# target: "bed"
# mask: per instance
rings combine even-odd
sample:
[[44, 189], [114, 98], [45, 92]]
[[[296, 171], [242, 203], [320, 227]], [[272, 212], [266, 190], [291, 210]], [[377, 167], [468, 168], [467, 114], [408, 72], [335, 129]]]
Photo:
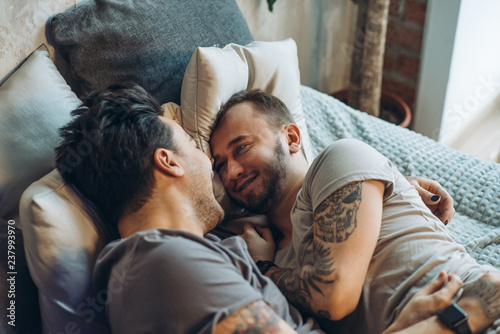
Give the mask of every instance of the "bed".
[[[206, 143], [210, 120], [218, 105], [239, 89], [258, 87], [280, 96], [292, 111], [304, 134], [308, 134], [307, 155], [311, 159], [329, 144], [340, 138], [353, 137], [368, 143], [392, 160], [404, 175], [416, 175], [438, 180], [455, 199], [456, 215], [447, 227], [449, 234], [480, 262], [500, 268], [500, 164], [484, 161], [445, 147], [428, 138], [352, 109], [332, 97], [300, 84], [295, 44], [291, 40], [252, 44], [253, 38], [235, 2], [231, 0], [189, 2], [178, 0], [165, 3], [158, 0], [118, 2], [110, 0], [88, 1], [48, 20], [48, 40], [57, 50], [50, 55], [60, 62], [55, 66], [46, 47], [42, 46], [32, 53], [22, 65], [2, 80], [0, 91], [0, 191], [1, 243], [0, 301], [2, 312], [0, 322], [2, 333], [61, 332], [108, 333], [103, 310], [107, 291], [93, 291], [91, 281], [92, 268], [100, 249], [117, 234], [103, 225], [98, 210], [75, 189], [63, 182], [58, 172], [53, 170], [53, 150], [58, 140], [57, 129], [70, 119], [69, 112], [80, 103], [79, 96], [93, 89], [101, 89], [116, 81], [133, 80], [146, 87], [164, 104], [166, 114], [180, 122], [208, 154]], [[8, 255], [9, 240], [15, 240], [15, 266], [9, 270]], [[8, 308], [13, 299], [8, 294], [13, 289], [16, 294], [14, 316]], [[209, 62], [212, 66], [199, 73], [200, 63]], [[219, 189], [213, 189], [223, 203], [226, 199]], [[6, 280], [12, 276], [16, 278], [14, 287]], [[237, 44], [224, 49], [229, 42]], [[226, 68], [232, 60], [231, 71]], [[15, 327], [8, 323], [15, 319]]]

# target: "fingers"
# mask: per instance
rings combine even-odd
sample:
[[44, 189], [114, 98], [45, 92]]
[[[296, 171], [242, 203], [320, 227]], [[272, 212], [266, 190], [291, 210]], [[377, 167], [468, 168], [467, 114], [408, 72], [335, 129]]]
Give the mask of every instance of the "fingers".
[[433, 280], [426, 285], [423, 289], [418, 292], [418, 294], [427, 295], [428, 295], [432, 294], [441, 289], [444, 285], [448, 276], [444, 271], [441, 271], [436, 279]]
[[440, 205], [440, 207], [442, 214], [440, 218], [442, 222], [443, 221], [446, 224], [452, 219], [455, 214], [455, 210], [453, 206], [453, 200], [450, 196], [449, 198], [445, 198]]
[[267, 242], [274, 241], [273, 235], [272, 234], [271, 229], [257, 226], [256, 228], [257, 232], [261, 235], [263, 239], [267, 241]]
[[258, 226], [254, 226], [253, 224], [249, 223], [245, 223], [244, 226], [244, 231], [242, 235], [241, 235], [244, 239], [247, 238], [261, 238], [265, 240], [267, 242], [274, 242], [273, 236], [271, 230], [268, 228], [266, 228]]
[[425, 308], [429, 311], [436, 312], [445, 307], [449, 305], [463, 284], [460, 278], [453, 274], [448, 275], [444, 272], [440, 272], [439, 276], [435, 279], [427, 284], [423, 289], [416, 294], [421, 297], [425, 297], [427, 301]]
[[441, 289], [434, 294], [435, 303], [437, 308], [443, 308], [449, 305], [455, 296], [461, 288], [463, 284], [462, 280], [458, 276], [451, 274], [453, 275], [449, 275], [445, 284]]
[[430, 205], [435, 205], [441, 202], [441, 196], [437, 195], [434, 193], [421, 188], [421, 190], [419, 190], [419, 193], [423, 200], [425, 204]]
[[439, 218], [445, 225], [448, 224], [455, 214], [455, 210], [453, 209], [452, 209], [444, 212]]
[[258, 235], [258, 234], [254, 227], [251, 223], [245, 223], [244, 226], [244, 231], [242, 235], [243, 236], [254, 236]]
[[444, 287], [440, 291], [444, 293], [444, 295], [453, 297], [459, 291], [463, 284], [463, 281], [458, 276], [454, 274], [450, 274]]
[[452, 274], [448, 275], [443, 271], [441, 271], [437, 278], [428, 283], [424, 288], [417, 293], [423, 295], [430, 295], [434, 294], [440, 298], [447, 301], [451, 300], [455, 295], [459, 291], [463, 284], [462, 280], [456, 275]]
[[419, 177], [414, 177], [410, 183], [413, 185], [426, 205], [435, 205], [439, 203], [441, 199], [441, 195], [436, 193], [439, 188], [439, 184], [435, 181]]
[[442, 222], [446, 224], [452, 219], [455, 214], [455, 210], [453, 206], [454, 202], [453, 199], [445, 189], [436, 181], [419, 177], [418, 178], [414, 178], [414, 182], [411, 184], [415, 187], [422, 199], [425, 204], [430, 207], [433, 207], [432, 211]]
[[436, 186], [431, 187], [433, 188], [428, 188], [428, 190], [436, 194], [436, 195], [441, 197], [441, 198], [440, 204], [442, 208], [442, 212], [453, 207], [454, 202], [452, 197], [451, 196], [439, 183], [435, 182]]

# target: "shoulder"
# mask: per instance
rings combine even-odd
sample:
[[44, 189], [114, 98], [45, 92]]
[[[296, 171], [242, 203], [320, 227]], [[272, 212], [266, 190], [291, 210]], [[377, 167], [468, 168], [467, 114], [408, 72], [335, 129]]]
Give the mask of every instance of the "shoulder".
[[208, 261], [212, 263], [224, 263], [224, 256], [218, 252], [218, 248], [214, 246], [214, 242], [180, 231], [168, 231], [154, 229], [137, 233], [127, 238], [114, 241], [105, 247], [98, 257], [94, 271], [94, 282], [106, 282], [110, 276], [110, 272], [117, 269], [131, 273], [146, 272], [153, 276], [163, 276], [162, 272], [176, 268], [177, 274], [195, 271], [197, 263]]
[[311, 199], [314, 208], [326, 198], [334, 192], [344, 186], [350, 183], [368, 180], [380, 180], [386, 182], [387, 188], [394, 183], [394, 167], [390, 160], [388, 159], [371, 146], [357, 139], [341, 139], [328, 146], [324, 151], [319, 154], [312, 164], [306, 176], [303, 185], [304, 195]]
[[365, 160], [369, 157], [376, 156], [380, 158], [386, 158], [374, 148], [366, 143], [357, 139], [351, 138], [344, 138], [336, 141], [325, 148], [318, 156], [318, 160], [333, 159], [337, 160], [350, 159], [356, 158], [357, 159]]
[[206, 250], [213, 242], [182, 231], [154, 229], [150, 230], [138, 232], [127, 238], [118, 240], [106, 246], [98, 258], [110, 258], [115, 259], [129, 255], [128, 253], [133, 253], [134, 256], [141, 256], [148, 254], [146, 261], [159, 257], [164, 257], [167, 255], [173, 255], [167, 257], [181, 257], [190, 256], [191, 252], [184, 250]]
[[310, 166], [306, 179], [310, 182], [316, 179], [320, 179], [324, 176], [329, 178], [342, 177], [353, 173], [357, 173], [375, 168], [380, 170], [381, 166], [385, 170], [392, 169], [392, 163], [385, 157], [372, 147], [362, 141], [355, 139], [341, 139], [326, 147], [316, 158]]
[[384, 156], [374, 148], [358, 139], [348, 139], [342, 139], [335, 142], [324, 149], [313, 162], [310, 168], [309, 173], [314, 175], [322, 170], [327, 170], [330, 175], [333, 172], [341, 173], [343, 175], [362, 170], [380, 169], [381, 168], [385, 170], [392, 169], [393, 166], [390, 160]]
[[[168, 230], [152, 230], [138, 233], [131, 237], [109, 245], [100, 256], [94, 272], [94, 282], [97, 289], [108, 288], [117, 290], [107, 306], [110, 320], [117, 332], [123, 332], [123, 328], [127, 328], [130, 332], [137, 332], [136, 327], [145, 323], [153, 329], [149, 332], [206, 332], [200, 328], [211, 328], [213, 323], [225, 314], [234, 312], [244, 305], [262, 298], [262, 294], [247, 281], [253, 281], [252, 276], [245, 280], [239, 268], [230, 260], [230, 252], [226, 252], [224, 246], [217, 243], [185, 232]], [[118, 291], [114, 285], [116, 276], [123, 282]], [[122, 318], [125, 311], [129, 313], [126, 319]]]

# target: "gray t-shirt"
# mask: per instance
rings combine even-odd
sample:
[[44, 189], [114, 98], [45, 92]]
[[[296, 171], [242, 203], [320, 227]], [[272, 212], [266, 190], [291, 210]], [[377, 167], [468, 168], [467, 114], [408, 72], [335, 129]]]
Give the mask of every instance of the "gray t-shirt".
[[379, 333], [391, 324], [414, 293], [439, 274], [440, 269], [459, 275], [464, 282], [471, 282], [487, 272], [497, 270], [493, 267], [478, 265], [473, 258], [468, 255], [463, 247], [452, 240], [445, 231], [444, 224], [435, 217], [422, 201], [418, 193], [398, 171], [389, 160], [367, 144], [353, 139], [344, 139], [336, 142], [321, 153], [312, 164], [306, 176], [291, 213], [293, 228], [292, 241], [284, 248], [277, 253], [275, 262], [281, 267], [302, 268], [303, 259], [311, 258], [306, 255], [312, 251], [313, 212], [327, 197], [340, 188], [352, 182], [374, 179], [386, 182], [381, 228], [375, 251], [369, 266], [358, 307], [352, 314], [338, 324], [326, 323], [339, 332], [352, 333]]
[[106, 246], [98, 258], [94, 272], [94, 284], [97, 291], [107, 291], [106, 312], [113, 333], [212, 333], [218, 322], [254, 301], [264, 299], [274, 311], [300, 333], [322, 333], [315, 329], [316, 323], [310, 319], [304, 321], [299, 312], [287, 303], [285, 298], [271, 280], [261, 274], [248, 253], [245, 242], [239, 237], [232, 237], [221, 241], [213, 236], [203, 238], [178, 230], [155, 229], [136, 233], [128, 238], [115, 241]]

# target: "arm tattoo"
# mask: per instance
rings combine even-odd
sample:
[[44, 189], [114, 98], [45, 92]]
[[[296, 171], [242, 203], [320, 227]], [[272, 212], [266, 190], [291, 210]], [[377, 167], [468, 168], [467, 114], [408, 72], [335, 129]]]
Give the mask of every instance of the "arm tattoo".
[[218, 326], [216, 332], [225, 333], [233, 333], [237, 334], [248, 333], [281, 333], [281, 326], [284, 320], [277, 315], [262, 299], [251, 303], [244, 307], [228, 318], [224, 319]]
[[361, 202], [361, 182], [348, 185], [336, 191], [323, 201], [317, 208], [314, 213], [314, 221], [315, 235], [322, 240], [326, 242], [339, 242], [346, 241], [354, 231], [357, 225], [357, 219], [356, 215]]
[[313, 247], [312, 256], [304, 260], [300, 272], [287, 268], [273, 268], [269, 271], [271, 278], [290, 302], [303, 311], [316, 314], [325, 318], [331, 318], [328, 310], [320, 310], [313, 312], [311, 305], [314, 292], [324, 295], [320, 284], [332, 284], [336, 281], [330, 278], [335, 270], [333, 252], [329, 244], [346, 241], [354, 231], [357, 225], [357, 219], [356, 215], [361, 202], [361, 196], [362, 182], [350, 184], [337, 190], [322, 202], [315, 211], [313, 219], [314, 229]]
[[[275, 267], [270, 269], [270, 278], [274, 281], [285, 296], [287, 300], [300, 309], [310, 313], [314, 313], [311, 308], [312, 297], [312, 290], [324, 295], [317, 283], [328, 284], [333, 284], [334, 280], [325, 279], [334, 272], [334, 262], [331, 249], [324, 246], [324, 243], [314, 240], [313, 243], [313, 257], [303, 266], [299, 272], [289, 268], [279, 268]], [[318, 315], [328, 318], [330, 318], [328, 311], [317, 311]]]
[[493, 282], [483, 279], [479, 279], [464, 286], [462, 297], [467, 297], [476, 299], [481, 305], [484, 315], [489, 319], [496, 319], [500, 318], [500, 289], [498, 285]]

